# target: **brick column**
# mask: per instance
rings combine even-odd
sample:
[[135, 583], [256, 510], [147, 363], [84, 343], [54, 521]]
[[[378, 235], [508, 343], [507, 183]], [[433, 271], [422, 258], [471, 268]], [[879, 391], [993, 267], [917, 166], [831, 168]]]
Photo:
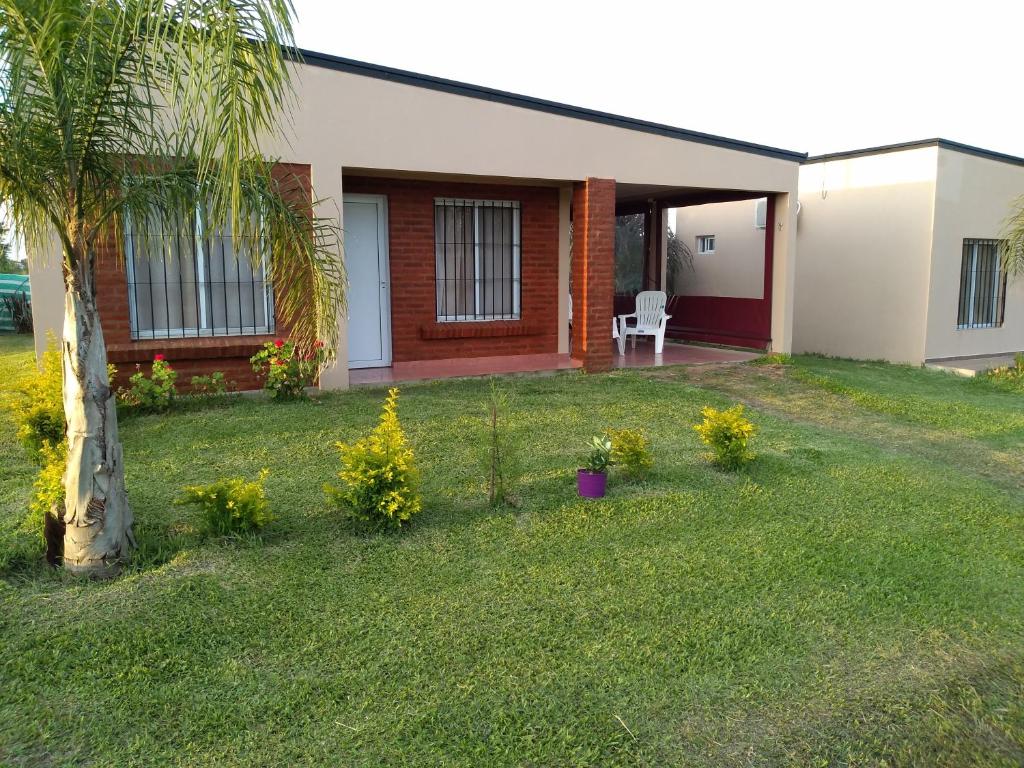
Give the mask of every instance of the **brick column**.
[[573, 321], [572, 356], [582, 361], [584, 369], [590, 372], [610, 370], [612, 363], [611, 325], [613, 314], [615, 211], [615, 180], [588, 178], [574, 185], [572, 202], [573, 218], [572, 267]]

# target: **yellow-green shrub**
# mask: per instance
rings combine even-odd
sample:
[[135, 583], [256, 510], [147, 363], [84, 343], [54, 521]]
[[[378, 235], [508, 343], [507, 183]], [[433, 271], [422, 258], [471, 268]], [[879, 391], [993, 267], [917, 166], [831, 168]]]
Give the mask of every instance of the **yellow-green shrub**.
[[792, 365], [793, 361], [792, 356], [786, 353], [768, 353], [749, 362], [753, 365], [774, 365], [783, 366]]
[[1020, 389], [1024, 390], [1024, 353], [1017, 353], [1013, 365], [1004, 366], [989, 370], [986, 374], [988, 381], [1002, 385], [1006, 385], [1009, 389]]
[[[27, 514], [20, 527], [22, 531], [29, 533], [38, 544], [40, 550], [45, 549], [50, 565], [56, 565], [63, 548], [63, 522], [53, 514], [62, 515], [65, 492], [63, 482], [67, 453], [66, 443], [62, 440], [54, 444], [43, 442], [39, 455], [42, 466], [35, 480]], [[33, 557], [37, 556], [36, 545], [32, 545]]]
[[65, 440], [65, 426], [62, 391], [62, 367], [61, 352], [53, 333], [48, 336], [47, 347], [43, 354], [41, 369], [7, 401], [17, 427], [18, 439], [33, 460], [41, 464], [45, 464], [44, 445], [55, 446]]
[[694, 426], [704, 443], [712, 448], [712, 460], [721, 467], [732, 470], [753, 459], [754, 455], [748, 448], [749, 440], [758, 432], [756, 426], [743, 416], [744, 410], [742, 403], [731, 408], [720, 411], [710, 407], [702, 409], [703, 423]]
[[258, 531], [274, 519], [265, 495], [264, 482], [268, 472], [263, 470], [256, 481], [247, 481], [239, 477], [223, 479], [207, 485], [185, 487], [178, 503], [197, 506], [202, 512], [205, 532], [211, 535], [220, 536]]
[[653, 466], [653, 459], [649, 449], [646, 434], [640, 429], [609, 429], [606, 433], [612, 444], [611, 456], [613, 464], [621, 467], [628, 476], [635, 478], [642, 476]]
[[341, 468], [338, 474], [340, 487], [326, 486], [327, 495], [352, 518], [375, 526], [399, 528], [421, 510], [421, 501], [418, 491], [418, 473], [415, 466], [414, 453], [408, 445], [397, 415], [398, 388], [389, 391], [379, 423], [370, 434], [350, 445], [340, 442], [336, 444], [340, 454]]

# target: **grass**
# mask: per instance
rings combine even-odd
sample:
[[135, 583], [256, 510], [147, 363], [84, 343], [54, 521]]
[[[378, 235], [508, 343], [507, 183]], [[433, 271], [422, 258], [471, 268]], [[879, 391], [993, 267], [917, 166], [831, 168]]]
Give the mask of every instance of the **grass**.
[[[122, 427], [141, 552], [131, 572], [111, 584], [82, 583], [25, 563], [8, 569], [0, 595], [0, 765], [869, 765], [1012, 766], [1024, 762], [1024, 465], [1020, 395], [919, 369], [798, 357], [772, 364], [513, 378], [502, 383], [516, 394], [511, 426], [526, 450], [519, 508], [490, 510], [479, 464], [488, 383], [474, 380], [404, 386], [399, 408], [423, 473], [424, 513], [406, 533], [367, 534], [343, 525], [320, 491], [336, 470], [335, 440], [352, 440], [375, 423], [385, 391], [366, 388], [290, 405], [245, 398], [188, 406], [170, 416], [125, 417]], [[239, 474], [254, 477], [264, 467], [277, 520], [261, 538], [202, 541], [194, 511], [173, 504], [182, 486]], [[607, 500], [578, 500], [571, 477], [589, 437], [609, 427], [642, 427], [650, 437], [656, 468], [642, 483], [612, 479]], [[739, 400], [760, 429], [756, 461], [735, 475], [711, 469], [694, 430], [702, 405], [725, 407]], [[5, 422], [0, 425], [0, 542], [14, 538], [33, 475]], [[0, 337], [1, 380], [12, 383], [32, 363], [26, 343]]]

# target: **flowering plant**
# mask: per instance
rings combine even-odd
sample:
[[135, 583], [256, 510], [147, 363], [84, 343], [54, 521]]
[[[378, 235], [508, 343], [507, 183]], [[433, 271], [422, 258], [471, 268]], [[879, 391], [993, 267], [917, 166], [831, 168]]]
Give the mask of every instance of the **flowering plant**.
[[155, 354], [151, 369], [151, 376], [147, 377], [139, 365], [136, 371], [129, 379], [130, 386], [123, 394], [123, 401], [144, 411], [160, 412], [166, 411], [177, 393], [175, 386], [177, 374], [163, 354]]
[[301, 351], [294, 342], [277, 339], [266, 343], [250, 360], [255, 373], [264, 378], [264, 388], [273, 399], [284, 400], [295, 399], [302, 396], [305, 388], [312, 385], [326, 358], [322, 342], [318, 341], [309, 349]]

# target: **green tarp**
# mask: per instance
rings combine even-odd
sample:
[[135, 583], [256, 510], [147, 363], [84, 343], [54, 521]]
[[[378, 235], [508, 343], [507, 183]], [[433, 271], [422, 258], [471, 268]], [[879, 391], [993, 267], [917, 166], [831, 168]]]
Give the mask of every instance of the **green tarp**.
[[28, 274], [0, 274], [0, 332], [14, 332], [14, 327], [9, 307], [2, 297], [18, 294], [23, 294], [26, 298], [30, 299], [31, 294]]

